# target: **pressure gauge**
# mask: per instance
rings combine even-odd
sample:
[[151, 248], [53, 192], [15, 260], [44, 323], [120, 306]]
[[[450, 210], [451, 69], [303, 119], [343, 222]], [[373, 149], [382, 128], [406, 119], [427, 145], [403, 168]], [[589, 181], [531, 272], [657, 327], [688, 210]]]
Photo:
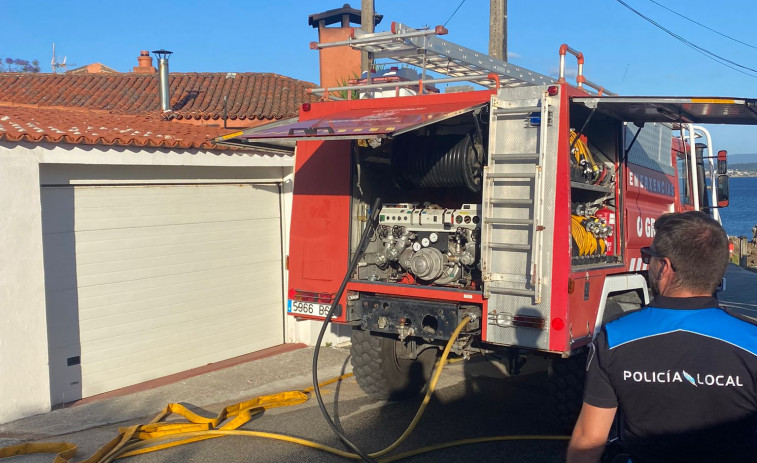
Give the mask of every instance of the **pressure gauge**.
[[438, 240], [438, 234], [436, 233], [431, 233], [429, 237], [431, 243], [436, 243]]
[[429, 239], [424, 237], [421, 241], [422, 246], [424, 247], [428, 247], [430, 244], [430, 243]]
[[413, 244], [412, 249], [416, 252], [420, 251], [422, 247], [421, 244], [422, 243], [416, 242], [414, 243]]

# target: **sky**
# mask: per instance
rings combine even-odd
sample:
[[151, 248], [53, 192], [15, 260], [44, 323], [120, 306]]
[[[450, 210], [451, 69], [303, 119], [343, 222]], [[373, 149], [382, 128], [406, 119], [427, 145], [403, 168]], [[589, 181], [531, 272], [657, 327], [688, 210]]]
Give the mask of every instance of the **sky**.
[[[43, 72], [51, 72], [52, 43], [59, 61], [66, 55], [68, 69], [98, 62], [122, 72], [132, 71], [141, 50], [171, 49], [170, 72], [272, 72], [318, 84], [318, 52], [309, 49], [309, 42], [317, 40], [317, 30], [308, 25], [309, 15], [341, 7], [346, 0], [198, 0], [62, 1], [0, 0], [0, 58], [39, 59]], [[508, 50], [510, 63], [547, 75], [557, 76], [559, 47], [564, 42], [585, 54], [584, 74], [589, 79], [620, 95], [669, 96], [721, 96], [757, 98], [757, 72], [737, 66], [757, 69], [757, 29], [753, 26], [757, 11], [757, 0], [621, 0], [700, 49], [692, 49], [623, 6], [619, 0], [508, 0]], [[447, 24], [448, 40], [483, 53], [488, 51], [489, 0], [443, 0], [429, 1], [396, 0], [375, 0], [375, 11], [385, 17], [375, 30], [386, 31], [394, 20], [415, 28]], [[710, 126], [715, 150], [728, 149], [732, 162], [757, 162], [757, 127]], [[731, 69], [708, 58], [703, 49], [731, 61]], [[683, 19], [680, 14], [704, 25], [715, 32]], [[357, 9], [361, 0], [348, 0]]]

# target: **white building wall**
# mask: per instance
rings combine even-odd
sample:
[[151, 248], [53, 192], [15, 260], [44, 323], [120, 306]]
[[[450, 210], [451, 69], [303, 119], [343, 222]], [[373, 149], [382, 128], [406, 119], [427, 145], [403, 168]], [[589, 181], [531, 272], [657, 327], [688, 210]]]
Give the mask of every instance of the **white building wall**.
[[[0, 141], [0, 392], [0, 424], [50, 410], [50, 396], [40, 190], [40, 184], [77, 184], [97, 182], [103, 184], [137, 182], [149, 179], [158, 182], [216, 181], [223, 182], [280, 181], [292, 173], [293, 156], [204, 150], [171, 150], [81, 145], [15, 143]], [[290, 213], [283, 219], [287, 230]]]
[[48, 355], [42, 244], [38, 155], [28, 148], [9, 149], [7, 145], [0, 144], [0, 392], [0, 423], [50, 410], [49, 380], [47, 362]]

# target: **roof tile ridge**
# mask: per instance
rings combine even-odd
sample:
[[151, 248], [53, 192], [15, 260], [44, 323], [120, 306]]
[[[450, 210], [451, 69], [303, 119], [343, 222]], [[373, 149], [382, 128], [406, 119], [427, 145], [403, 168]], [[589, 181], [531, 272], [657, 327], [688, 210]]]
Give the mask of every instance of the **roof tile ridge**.
[[0, 101], [0, 106], [7, 107], [27, 108], [31, 108], [36, 109], [41, 107], [37, 104], [24, 103], [20, 103], [9, 101]]
[[312, 85], [314, 87], [317, 85], [314, 83], [295, 78], [294, 77], [286, 76], [277, 73], [273, 73], [269, 72], [270, 73], [259, 73], [262, 74], [266, 74], [270, 75], [274, 77], [280, 78], [296, 82], [301, 83]]

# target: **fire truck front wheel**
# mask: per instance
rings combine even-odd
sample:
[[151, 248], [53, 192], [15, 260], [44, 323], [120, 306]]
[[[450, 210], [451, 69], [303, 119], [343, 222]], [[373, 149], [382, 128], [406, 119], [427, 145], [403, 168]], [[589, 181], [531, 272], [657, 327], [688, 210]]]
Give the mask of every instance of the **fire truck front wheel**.
[[380, 399], [397, 401], [415, 396], [423, 389], [429, 378], [433, 368], [438, 350], [434, 348], [425, 350], [419, 354], [416, 360], [399, 358], [397, 349], [401, 349], [400, 341], [391, 338], [375, 335], [367, 331], [356, 329], [352, 332], [351, 362], [353, 367], [353, 373], [359, 386], [366, 394]]

